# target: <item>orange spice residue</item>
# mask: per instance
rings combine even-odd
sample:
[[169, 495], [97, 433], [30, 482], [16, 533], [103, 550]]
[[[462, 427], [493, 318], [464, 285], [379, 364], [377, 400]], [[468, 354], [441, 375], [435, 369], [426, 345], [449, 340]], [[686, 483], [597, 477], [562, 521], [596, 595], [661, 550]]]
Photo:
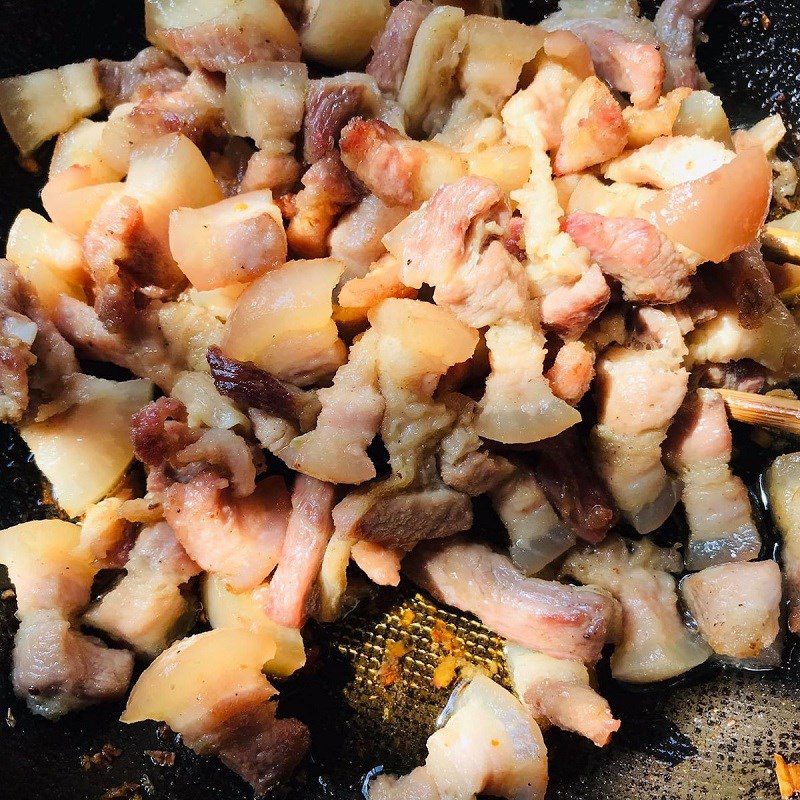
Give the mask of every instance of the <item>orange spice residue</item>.
[[400, 623], [401, 627], [406, 628], [410, 627], [410, 626], [416, 617], [415, 613], [409, 608], [406, 608], [403, 612], [400, 618]]
[[449, 687], [455, 679], [459, 663], [459, 659], [452, 655], [449, 655], [444, 657], [434, 670], [432, 682], [435, 687], [441, 689]]
[[464, 650], [462, 644], [453, 631], [446, 623], [437, 618], [431, 631], [431, 640], [449, 653], [458, 654], [463, 654]]
[[775, 754], [774, 757], [776, 774], [778, 782], [780, 794], [782, 800], [787, 800], [800, 792], [800, 764], [787, 762], [782, 756]]
[[389, 640], [386, 645], [384, 661], [378, 671], [377, 676], [378, 682], [385, 687], [391, 686], [399, 679], [401, 672], [400, 663], [402, 658], [412, 649], [406, 641], [399, 641]]

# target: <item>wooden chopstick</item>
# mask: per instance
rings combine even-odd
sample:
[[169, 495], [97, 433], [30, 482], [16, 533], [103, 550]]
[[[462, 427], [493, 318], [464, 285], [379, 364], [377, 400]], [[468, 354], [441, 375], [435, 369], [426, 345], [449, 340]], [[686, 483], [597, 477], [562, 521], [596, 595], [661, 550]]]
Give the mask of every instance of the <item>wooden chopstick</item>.
[[767, 428], [771, 430], [796, 436], [800, 436], [800, 400], [776, 396], [764, 395], [728, 389], [716, 389], [724, 400], [729, 414], [734, 420]]

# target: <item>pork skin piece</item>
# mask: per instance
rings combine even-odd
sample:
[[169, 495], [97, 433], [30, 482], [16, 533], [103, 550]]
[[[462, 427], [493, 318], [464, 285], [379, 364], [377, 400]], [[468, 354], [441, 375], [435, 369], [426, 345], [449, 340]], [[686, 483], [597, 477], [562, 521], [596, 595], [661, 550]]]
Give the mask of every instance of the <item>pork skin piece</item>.
[[333, 532], [332, 508], [334, 503], [335, 489], [333, 485], [299, 473], [292, 489], [291, 501], [292, 507], [276, 571], [271, 580], [266, 600], [266, 613], [276, 622], [287, 627], [301, 628], [307, 619], [314, 586], [320, 571], [325, 550]]
[[15, 695], [24, 699], [33, 712], [54, 720], [69, 712], [101, 702], [119, 699], [127, 690], [133, 672], [133, 655], [127, 650], [111, 649], [99, 640], [72, 629], [69, 621], [59, 609], [42, 609], [26, 613], [22, 618], [15, 639], [13, 654], [12, 678]]
[[514, 691], [530, 711], [539, 724], [549, 723], [566, 730], [575, 732], [586, 737], [599, 747], [605, 746], [620, 726], [620, 722], [614, 718], [606, 700], [591, 687], [589, 671], [581, 662], [555, 658], [509, 643], [503, 648]]
[[755, 658], [775, 642], [780, 629], [781, 577], [779, 565], [774, 560], [746, 563], [732, 563], [709, 567], [684, 578], [680, 585], [683, 601], [695, 620], [702, 635], [716, 653], [738, 659]]
[[403, 562], [403, 572], [438, 600], [475, 615], [489, 628], [515, 642], [554, 656], [592, 663], [598, 659], [615, 615], [616, 605], [609, 596], [555, 582], [526, 577], [504, 556], [494, 552], [485, 545], [470, 542], [460, 537], [418, 546]]
[[678, 608], [675, 581], [669, 572], [680, 572], [682, 565], [679, 553], [672, 549], [658, 548], [646, 539], [635, 544], [627, 543], [616, 535], [609, 535], [599, 546], [586, 545], [571, 552], [562, 565], [562, 575], [608, 591], [620, 602], [622, 609], [622, 624], [619, 642], [611, 658], [612, 675], [620, 680], [633, 683], [647, 683], [668, 679], [684, 673], [707, 660], [712, 650], [683, 624]]
[[788, 622], [789, 631], [800, 634], [800, 452], [778, 456], [764, 475], [770, 511], [782, 541], [781, 558], [786, 594], [789, 609]]
[[686, 554], [686, 568], [693, 571], [734, 561], [749, 561], [757, 558], [761, 548], [761, 538], [754, 522], [747, 488], [740, 478], [732, 474], [729, 464], [732, 453], [732, 438], [722, 397], [712, 389], [699, 389], [688, 396], [671, 425], [664, 447], [665, 461], [676, 472], [682, 483], [681, 495], [690, 531]]
[[428, 756], [423, 766], [400, 778], [388, 775], [379, 775], [369, 785], [368, 800], [470, 800], [477, 794], [513, 800], [543, 800], [547, 784], [547, 765], [546, 750], [539, 727], [522, 704], [509, 692], [484, 675], [477, 675], [457, 697], [452, 705], [446, 724], [427, 739]]

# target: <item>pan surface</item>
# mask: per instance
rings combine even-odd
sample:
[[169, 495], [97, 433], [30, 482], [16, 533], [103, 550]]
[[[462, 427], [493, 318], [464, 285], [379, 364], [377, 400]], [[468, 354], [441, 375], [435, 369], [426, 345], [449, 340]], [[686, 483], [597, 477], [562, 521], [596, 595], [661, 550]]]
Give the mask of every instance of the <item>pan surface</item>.
[[[706, 670], [677, 686], [634, 692], [601, 675], [602, 688], [623, 725], [612, 745], [604, 750], [557, 730], [547, 734], [552, 774], [549, 795], [554, 800], [680, 800], [694, 798], [776, 798], [772, 753], [800, 759], [800, 646], [788, 639], [783, 667], [767, 674]], [[442, 630], [477, 663], [496, 668], [503, 679], [496, 638], [474, 622], [436, 609], [406, 586], [399, 593], [378, 596], [334, 627], [312, 633], [308, 668], [280, 688], [282, 713], [302, 718], [312, 728], [312, 755], [294, 780], [275, 795], [288, 800], [349, 800], [360, 796], [363, 777], [375, 767], [404, 772], [424, 759], [424, 743], [449, 692], [434, 690], [429, 680], [442, 650]], [[0, 800], [89, 800], [154, 797], [163, 800], [245, 800], [252, 792], [215, 761], [200, 759], [154, 725], [121, 726], [118, 706], [105, 706], [74, 714], [55, 724], [29, 715], [11, 695], [7, 675], [14, 626], [12, 602], [1, 602], [0, 617]], [[800, 10], [796, 0], [721, 0], [706, 25], [709, 42], [700, 48], [699, 62], [722, 96], [734, 124], [751, 123], [765, 112], [782, 111], [796, 136], [800, 131]], [[142, 0], [0, 0], [0, 78], [95, 56], [129, 58], [143, 46]], [[40, 481], [25, 449], [9, 428], [0, 425], [0, 527], [54, 513], [42, 499]], [[4, 131], [0, 135], [0, 244], [15, 214], [23, 207], [37, 207], [42, 178], [21, 168]], [[736, 433], [741, 465], [754, 489], [765, 458], [740, 430]], [[508, 16], [535, 22], [555, 7], [555, 2], [507, 2]], [[386, 642], [402, 638], [410, 648], [393, 683], [386, 680]], [[82, 756], [96, 754], [108, 743], [122, 752], [98, 765], [82, 767]], [[176, 752], [174, 767], [158, 766], [147, 751]]]

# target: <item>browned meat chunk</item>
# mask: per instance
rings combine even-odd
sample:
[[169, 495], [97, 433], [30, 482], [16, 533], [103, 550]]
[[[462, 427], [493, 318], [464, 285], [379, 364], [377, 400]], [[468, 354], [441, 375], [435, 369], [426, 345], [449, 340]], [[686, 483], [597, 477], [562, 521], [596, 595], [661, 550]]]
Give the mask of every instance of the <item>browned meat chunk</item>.
[[549, 501], [577, 535], [586, 541], [600, 542], [618, 521], [618, 514], [612, 500], [593, 468], [589, 453], [577, 430], [571, 428], [555, 437], [538, 442], [534, 446], [538, 454], [535, 469], [536, 476]]
[[310, 745], [310, 735], [306, 726], [297, 719], [275, 719], [276, 703], [267, 703], [243, 709], [226, 718], [214, 730], [195, 737], [184, 734], [186, 744], [200, 754], [216, 755], [223, 763], [251, 785], [257, 796], [262, 796], [277, 783], [289, 777], [304, 757]]

